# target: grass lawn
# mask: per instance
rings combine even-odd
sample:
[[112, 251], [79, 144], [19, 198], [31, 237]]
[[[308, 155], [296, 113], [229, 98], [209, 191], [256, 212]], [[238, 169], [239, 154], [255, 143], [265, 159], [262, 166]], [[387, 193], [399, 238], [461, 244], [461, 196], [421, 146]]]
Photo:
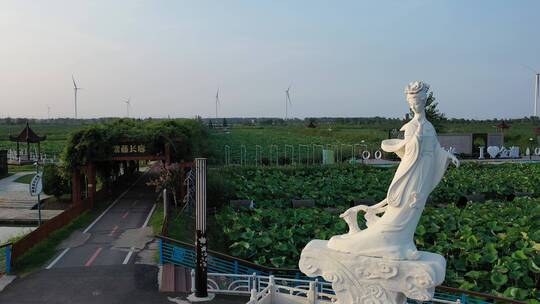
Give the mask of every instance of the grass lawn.
[[40, 267], [54, 256], [57, 252], [56, 247], [74, 231], [82, 228], [90, 224], [93, 220], [100, 213], [96, 212], [86, 211], [72, 222], [64, 227], [49, 235], [48, 238], [42, 241], [29, 250], [14, 262], [13, 270], [20, 275], [25, 275]]
[[26, 184], [30, 184], [30, 183], [35, 175], [35, 173], [31, 173], [31, 174], [24, 175], [16, 179], [14, 182]]
[[[227, 132], [215, 129], [211, 129], [209, 137], [210, 148], [213, 153], [211, 159], [214, 164], [223, 164], [225, 157], [225, 146], [229, 146], [231, 161], [239, 164], [241, 155], [245, 153], [248, 163], [254, 164], [255, 158], [259, 152], [263, 158], [275, 158], [276, 154], [290, 158], [309, 158], [308, 151], [312, 144], [321, 145], [334, 145], [332, 149], [344, 149], [346, 156], [352, 149], [350, 145], [359, 144], [358, 149], [366, 145], [369, 150], [379, 150], [381, 141], [388, 138], [388, 131], [394, 128], [400, 129], [404, 122], [385, 120], [379, 123], [353, 124], [321, 123], [317, 124], [317, 128], [308, 128], [301, 124], [278, 126], [234, 126], [229, 128]], [[504, 132], [504, 142], [506, 147], [515, 146], [520, 146], [523, 151], [531, 144], [528, 139], [533, 138], [532, 147], [540, 146], [540, 137], [535, 133], [535, 129], [539, 124], [528, 121], [515, 121], [508, 123], [512, 126]], [[447, 121], [442, 123], [439, 134], [452, 133], [498, 133], [495, 127], [497, 123], [489, 121]], [[245, 148], [245, 152], [241, 151]]]
[[164, 214], [163, 203], [159, 201], [156, 203], [158, 204], [155, 210], [150, 219], [149, 224], [152, 228], [155, 235], [160, 235], [163, 227], [163, 220]]
[[[162, 200], [158, 200], [156, 209], [154, 211], [150, 219], [149, 224], [152, 227], [154, 235], [161, 235], [161, 234], [163, 227], [164, 212]], [[159, 251], [154, 254], [154, 261], [159, 264], [160, 259], [160, 255]]]
[[8, 172], [12, 174], [14, 173], [21, 172], [35, 172], [36, 170], [35, 166], [31, 164], [27, 165], [8, 165]]
[[11, 173], [9, 173], [6, 175], [0, 177], [0, 179], [6, 178], [14, 174], [10, 172]]

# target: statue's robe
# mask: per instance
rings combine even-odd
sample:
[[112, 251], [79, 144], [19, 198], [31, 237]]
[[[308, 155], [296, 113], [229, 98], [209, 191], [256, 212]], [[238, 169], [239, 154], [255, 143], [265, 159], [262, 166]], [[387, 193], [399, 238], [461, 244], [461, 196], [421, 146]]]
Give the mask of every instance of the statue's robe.
[[[405, 139], [390, 147], [384, 147], [385, 151], [396, 153], [402, 160], [398, 167], [387, 193], [387, 202], [390, 206], [399, 207], [411, 198], [408, 194], [412, 194], [412, 190], [420, 185], [409, 185], [410, 182], [415, 182], [418, 178], [423, 183], [421, 192], [429, 194], [435, 188], [442, 178], [450, 162], [448, 152], [443, 149], [438, 142], [434, 128], [426, 119], [422, 122], [414, 119], [400, 129], [405, 132]], [[420, 159], [422, 151], [422, 138], [427, 135], [436, 137], [432, 155], [426, 155]], [[423, 175], [422, 170], [417, 170], [420, 165], [422, 165], [429, 169], [428, 176], [416, 176], [412, 179], [410, 175]], [[424, 200], [428, 197], [418, 197], [417, 200]]]

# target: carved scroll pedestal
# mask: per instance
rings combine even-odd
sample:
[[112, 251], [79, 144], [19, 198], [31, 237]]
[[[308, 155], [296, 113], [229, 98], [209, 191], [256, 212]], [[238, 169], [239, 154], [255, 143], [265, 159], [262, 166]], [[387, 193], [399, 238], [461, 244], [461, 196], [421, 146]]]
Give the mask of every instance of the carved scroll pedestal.
[[327, 241], [319, 240], [313, 240], [303, 249], [299, 264], [300, 270], [310, 277], [321, 276], [331, 283], [338, 299], [338, 304], [404, 304], [408, 298], [424, 301], [432, 299], [435, 287], [439, 285], [444, 281], [446, 264], [445, 258], [437, 254], [421, 251], [419, 260], [392, 260], [381, 258], [362, 256], [357, 254], [338, 252], [327, 247]]

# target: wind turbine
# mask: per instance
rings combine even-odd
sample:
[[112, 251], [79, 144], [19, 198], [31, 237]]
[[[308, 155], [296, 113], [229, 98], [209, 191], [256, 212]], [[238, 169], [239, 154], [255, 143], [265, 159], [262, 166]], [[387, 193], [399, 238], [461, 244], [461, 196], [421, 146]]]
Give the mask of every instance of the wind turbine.
[[292, 107], [292, 104], [290, 96], [290, 89], [292, 85], [291, 83], [285, 92], [285, 107], [286, 111], [285, 116], [285, 120], [289, 119], [288, 118], [288, 108], [290, 104]]
[[218, 88], [216, 93], [215, 100], [215, 105], [216, 117], [216, 121], [218, 117], [218, 105], [220, 105], [219, 92], [219, 88]]
[[51, 108], [48, 104], [47, 106], [47, 118], [50, 119], [50, 110]]
[[528, 66], [524, 65], [522, 65], [526, 68], [535, 73], [535, 78], [534, 97], [534, 110], [533, 115], [534, 117], [538, 117], [538, 104], [540, 85], [540, 73], [534, 69]]
[[74, 88], [74, 99], [75, 115], [75, 119], [77, 119], [77, 91], [83, 89], [79, 87], [78, 87], [74, 78], [73, 74], [72, 73], [72, 77]]
[[540, 84], [540, 75], [537, 71], [534, 78], [534, 116], [538, 117], [538, 92]]
[[128, 100], [124, 101], [126, 104], [126, 110], [127, 116], [129, 119], [130, 115], [129, 117], [129, 112], [131, 104], [130, 99], [131, 101], [131, 97], [129, 97]]

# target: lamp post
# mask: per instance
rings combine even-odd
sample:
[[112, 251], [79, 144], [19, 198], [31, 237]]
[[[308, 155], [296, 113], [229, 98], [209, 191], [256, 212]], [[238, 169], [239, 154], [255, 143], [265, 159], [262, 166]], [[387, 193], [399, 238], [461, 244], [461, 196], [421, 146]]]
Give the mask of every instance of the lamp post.
[[195, 158], [196, 180], [196, 251], [195, 287], [195, 292], [187, 298], [192, 302], [210, 301], [214, 298], [214, 294], [208, 294], [207, 282], [208, 252], [207, 254], [208, 247], [206, 231], [206, 204], [207, 200], [206, 189], [207, 158]]

